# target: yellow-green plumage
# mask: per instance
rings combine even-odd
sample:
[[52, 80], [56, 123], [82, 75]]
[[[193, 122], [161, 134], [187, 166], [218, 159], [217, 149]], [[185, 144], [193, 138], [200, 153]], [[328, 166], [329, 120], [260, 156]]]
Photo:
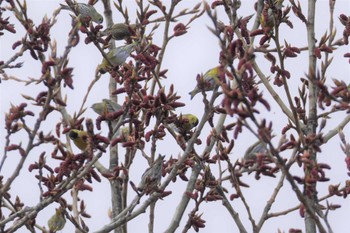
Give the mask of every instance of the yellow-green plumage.
[[215, 89], [219, 84], [220, 83], [219, 78], [223, 71], [223, 69], [221, 66], [217, 66], [207, 71], [202, 77], [200, 81], [203, 83], [204, 83], [203, 88], [204, 89], [199, 88], [198, 85], [189, 93], [191, 95], [191, 99], [193, 99], [195, 95], [201, 92], [202, 90], [207, 91], [211, 91]]
[[[113, 27], [108, 28], [101, 33], [101, 35], [111, 35], [111, 37], [115, 40], [121, 40], [130, 38], [131, 34], [130, 30], [129, 29], [129, 25], [128, 25], [124, 23], [118, 23], [113, 25], [111, 26]], [[131, 27], [132, 29], [136, 27], [135, 25], [130, 25], [130, 29]]]
[[101, 115], [118, 111], [119, 110], [122, 108], [120, 105], [113, 101], [108, 99], [103, 99], [102, 102], [96, 103], [91, 106], [91, 107], [97, 114]]
[[[75, 11], [77, 11], [80, 15], [81, 17], [85, 18], [90, 17], [93, 22], [101, 24], [102, 22], [103, 24], [103, 19], [102, 15], [97, 12], [95, 8], [91, 5], [83, 3], [76, 3], [78, 4], [74, 4]], [[60, 4], [62, 9], [68, 10], [72, 11], [72, 10], [69, 6], [61, 4]]]
[[199, 120], [198, 119], [195, 115], [191, 114], [180, 114], [180, 116], [176, 119], [174, 123], [169, 124], [169, 127], [179, 133], [187, 133], [191, 130], [198, 125]]
[[[123, 46], [122, 46], [112, 49], [106, 54], [109, 61], [110, 61], [113, 66], [118, 66], [124, 64], [126, 60], [134, 49], [135, 43], [134, 43]], [[108, 61], [104, 58], [102, 61], [102, 63], [98, 66], [98, 70], [101, 72], [105, 72], [107, 67], [110, 67], [110, 65]]]
[[117, 137], [120, 137], [123, 142], [125, 142], [129, 140], [130, 133], [129, 128], [129, 126], [123, 126], [125, 127], [120, 127], [117, 132]]
[[198, 125], [199, 120], [198, 119], [195, 115], [191, 114], [181, 114], [178, 120], [179, 124], [178, 128], [179, 127], [180, 127], [185, 131], [189, 131]]
[[88, 133], [84, 131], [73, 129], [72, 128], [69, 132], [68, 136], [69, 136], [71, 140], [73, 140], [74, 143], [80, 150], [85, 151], [87, 147], [88, 143]]
[[64, 216], [64, 209], [62, 208], [58, 208], [55, 213], [48, 221], [48, 225], [50, 232], [56, 232], [62, 230], [64, 228], [66, 221], [65, 217]]

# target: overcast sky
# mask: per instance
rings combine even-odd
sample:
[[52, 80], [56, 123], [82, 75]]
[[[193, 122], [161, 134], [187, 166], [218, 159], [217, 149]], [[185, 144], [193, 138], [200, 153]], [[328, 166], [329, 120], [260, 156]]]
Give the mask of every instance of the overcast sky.
[[[187, 104], [176, 113], [195, 113], [199, 118], [204, 112], [204, 107], [200, 95], [196, 96], [191, 102], [188, 93], [196, 84], [196, 75], [205, 72], [218, 64], [219, 45], [216, 39], [206, 27], [212, 25], [208, 17], [205, 15], [191, 25], [188, 33], [171, 42], [168, 48], [162, 69], [169, 69], [167, 74], [168, 78], [164, 83], [167, 89], [173, 82], [178, 94], [182, 96], [181, 101]], [[80, 105], [88, 86], [94, 78], [96, 66], [102, 61], [98, 50], [91, 44], [87, 45], [83, 42], [85, 37], [80, 33], [82, 42], [73, 50], [69, 59], [69, 66], [74, 67], [74, 90], [66, 88], [62, 90], [67, 97], [70, 104], [66, 107], [71, 114], [80, 109]], [[82, 198], [86, 200], [88, 214], [92, 214], [92, 219], [86, 221], [91, 231], [97, 230], [108, 223], [107, 211], [110, 205], [109, 185], [107, 181], [94, 184], [94, 192], [82, 192]], [[199, 213], [204, 212], [203, 217], [206, 221], [206, 227], [200, 231], [205, 233], [218, 232], [237, 232], [237, 228], [224, 207], [219, 202], [202, 205]], [[14, 183], [11, 189], [12, 196], [19, 195], [25, 204], [31, 206], [38, 202], [38, 190], [34, 174], [28, 172], [28, 165], [39, 156], [40, 151], [33, 151], [25, 165], [20, 177]], [[318, 160], [330, 163], [332, 169], [327, 174], [332, 180], [332, 184], [343, 183], [347, 177], [345, 168], [344, 157], [339, 146], [338, 135], [323, 148]], [[271, 194], [277, 179], [267, 178], [262, 178], [261, 182], [254, 182], [253, 175], [243, 179], [254, 186], [250, 189], [243, 189], [248, 201], [253, 207], [252, 212], [254, 217], [258, 217]], [[34, 86], [27, 86], [11, 81], [3, 81], [0, 85], [1, 97], [0, 101], [1, 119], [3, 123], [4, 114], [9, 108], [11, 103], [18, 103], [24, 101], [20, 94], [36, 96], [42, 89]], [[185, 183], [181, 181], [176, 185], [172, 184], [166, 190], [172, 190], [174, 194], [158, 202], [156, 208], [162, 213], [156, 220], [156, 233], [165, 231], [172, 217], [172, 212], [181, 197]], [[27, 0], [28, 16], [38, 25], [46, 13], [50, 17], [52, 13], [63, 1], [49, 0]], [[333, 198], [330, 202], [334, 204], [342, 204], [342, 208], [329, 214], [329, 218], [334, 232], [342, 232], [350, 227], [350, 223], [347, 219], [350, 212], [350, 201], [339, 198]], [[299, 218], [299, 213], [296, 211], [290, 215], [267, 221], [262, 231], [267, 233], [275, 232], [279, 229], [287, 232], [290, 227], [303, 228], [303, 219]], [[349, 65], [347, 60], [341, 55], [350, 51], [348, 47], [334, 53], [334, 63], [328, 74], [328, 84], [333, 78], [342, 79], [349, 84]], [[69, 12], [61, 12], [56, 25], [51, 32], [52, 38], [58, 42], [58, 54], [61, 55], [67, 40], [67, 35], [71, 27]], [[282, 31], [288, 42], [296, 46], [306, 46], [307, 41], [304, 27], [292, 13], [290, 19], [294, 24], [294, 31], [284, 25]], [[24, 79], [41, 76], [41, 68], [37, 63], [33, 63], [27, 53], [17, 61], [25, 61], [22, 69], [12, 71], [6, 70], [7, 73]], [[7, 60], [13, 54], [12, 45], [15, 41], [21, 40], [24, 29], [16, 25], [17, 34], [6, 33], [0, 40], [0, 60]], [[288, 59], [286, 64], [292, 73], [294, 81], [290, 85], [296, 87], [300, 85], [299, 80], [307, 71], [307, 54], [305, 53], [297, 59]], [[324, 34], [328, 27], [328, 0], [321, 0], [317, 2], [316, 37]], [[289, 183], [285, 183], [273, 212], [293, 207], [298, 203], [295, 194], [291, 192]], [[104, 98], [108, 98], [108, 76], [106, 73], [95, 86], [87, 101], [86, 108]], [[255, 141], [250, 134], [244, 133], [236, 143], [232, 153], [233, 161], [241, 157], [248, 146]], [[267, 94], [266, 99], [271, 100], [272, 110], [268, 112], [261, 110], [268, 118], [272, 120], [277, 129], [284, 127], [286, 123], [276, 105]], [[148, 215], [133, 220], [128, 224], [129, 232], [146, 232]], [[157, 147], [159, 153], [166, 154], [167, 158], [181, 154], [181, 150], [177, 147], [172, 148], [166, 140]], [[341, 12], [349, 16], [350, 6], [348, 0], [337, 1], [335, 12], [335, 23], [339, 26], [338, 16]], [[57, 205], [54, 204], [38, 214], [37, 223], [44, 226]], [[238, 12], [239, 16], [246, 16], [254, 13], [253, 5], [255, 1], [242, 0], [242, 7]], [[6, 177], [12, 172], [13, 166], [18, 160], [18, 154], [8, 158], [2, 171], [2, 175]], [[233, 205], [239, 213], [245, 225], [250, 226], [246, 213], [240, 201], [235, 201]], [[59, 114], [54, 114], [56, 119], [44, 122], [44, 132], [54, 131], [56, 123], [60, 120]], [[126, 1], [131, 22], [135, 22], [136, 16], [134, 1]], [[145, 162], [139, 159], [141, 169], [130, 175], [132, 179], [138, 180], [146, 167]], [[180, 3], [179, 9], [193, 6], [200, 1], [194, 0]], [[157, 32], [154, 37], [154, 44], [160, 45], [162, 38], [162, 32]], [[327, 194], [327, 187], [330, 183], [321, 184], [319, 196]], [[90, 108], [86, 111], [85, 116], [93, 119], [98, 116]], [[1, 148], [3, 148], [5, 131], [0, 122]], [[201, 138], [204, 143], [210, 130], [209, 125], [205, 129]], [[73, 228], [72, 223], [68, 223], [62, 232], [71, 232]], [[121, 16], [114, 13], [113, 18], [115, 22], [120, 22]], [[219, 18], [227, 23], [225, 15], [219, 11]], [[96, 8], [102, 13], [102, 3], [97, 3]], [[341, 37], [343, 27], [339, 27], [337, 37]], [[262, 69], [268, 74], [269, 67], [267, 63]], [[339, 122], [335, 120], [333, 125], [329, 124], [326, 128], [330, 129]], [[105, 155], [101, 162], [107, 165], [108, 159]], [[301, 1], [304, 11], [307, 12], [305, 1]], [[346, 136], [350, 134], [348, 126], [344, 130]], [[180, 229], [188, 217], [185, 213]], [[13, 16], [6, 12], [5, 16], [11, 16], [11, 22], [15, 21]], [[283, 90], [276, 88], [277, 92], [283, 96]], [[33, 106], [28, 106], [34, 111], [39, 108]], [[70, 201], [69, 192], [64, 196]], [[117, 41], [117, 47], [125, 42]], [[297, 95], [297, 87], [291, 93]], [[195, 149], [200, 152], [204, 145]], [[24, 188], [29, 192], [23, 193]], [[56, 165], [56, 161], [49, 162]], [[258, 54], [257, 61], [261, 60]], [[193, 205], [186, 209], [191, 210]], [[46, 155], [50, 157], [49, 150]], [[343, 116], [338, 116], [340, 121]], [[2, 159], [2, 150], [0, 155]]]

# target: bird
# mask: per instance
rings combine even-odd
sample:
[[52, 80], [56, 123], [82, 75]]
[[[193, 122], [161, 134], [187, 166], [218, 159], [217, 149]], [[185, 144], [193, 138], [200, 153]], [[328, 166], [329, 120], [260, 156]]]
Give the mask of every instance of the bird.
[[114, 101], [107, 99], [103, 99], [102, 102], [96, 103], [94, 103], [91, 107], [97, 114], [102, 115], [109, 113], [115, 112], [120, 110], [123, 107]]
[[267, 153], [267, 151], [266, 147], [261, 141], [257, 141], [249, 147], [247, 149], [244, 155], [244, 160], [255, 160], [258, 153], [259, 154], [263, 154]]
[[195, 95], [201, 92], [202, 90], [207, 91], [211, 91], [215, 89], [215, 88], [219, 86], [220, 81], [219, 79], [220, 75], [224, 74], [223, 68], [222, 66], [218, 66], [209, 70], [202, 76], [194, 89], [189, 93], [191, 97], [191, 101], [193, 99]]
[[[111, 49], [106, 55], [108, 59], [111, 63], [111, 65], [116, 66], [118, 66], [124, 64], [126, 60], [130, 55], [132, 51], [133, 51], [135, 46], [135, 41], [134, 43], [119, 47]], [[110, 65], [109, 62], [104, 58], [103, 57], [102, 63], [98, 66], [98, 70], [102, 73], [104, 73], [106, 72], [106, 68], [111, 66]]]
[[102, 36], [107, 35], [111, 35], [111, 37], [115, 40], [124, 40], [128, 39], [132, 35], [130, 29], [132, 29], [132, 30], [136, 28], [136, 25], [133, 24], [129, 26], [128, 24], [122, 23], [117, 23], [115, 24], [101, 32], [101, 34]]
[[[81, 17], [86, 18], [91, 18], [92, 21], [99, 24], [103, 23], [103, 18], [101, 14], [99, 14], [93, 6], [85, 3], [77, 3], [75, 4], [74, 5], [75, 11], [78, 12]], [[67, 10], [73, 11], [70, 7], [66, 5], [60, 4], [62, 9]]]
[[73, 140], [74, 143], [80, 150], [85, 151], [88, 145], [88, 137], [89, 137], [87, 132], [85, 131], [75, 129], [71, 129], [69, 132], [68, 136], [69, 136], [71, 140]]
[[64, 212], [65, 210], [61, 207], [57, 209], [56, 209], [55, 213], [48, 221], [48, 225], [50, 232], [56, 232], [62, 230], [64, 228], [66, 221], [65, 217], [64, 216]]
[[188, 132], [192, 129], [197, 126], [199, 121], [197, 117], [195, 115], [191, 114], [180, 114], [180, 116], [176, 119], [174, 123], [170, 124], [169, 127], [173, 129], [177, 132], [179, 133], [184, 132]]
[[143, 173], [140, 184], [138, 186], [138, 190], [147, 192], [148, 193], [152, 192], [159, 184], [161, 180], [162, 174], [163, 161], [165, 157], [159, 154], [158, 158], [154, 161], [150, 167]]
[[[264, 4], [264, 7], [261, 13], [260, 20], [261, 27], [265, 30], [264, 31], [270, 32], [274, 26], [275, 25], [275, 21], [273, 9], [269, 4]], [[281, 10], [283, 6], [283, 4], [282, 6], [283, 0], [274, 0], [273, 3], [273, 8], [274, 6], [276, 10]]]
[[[268, 152], [266, 146], [263, 142], [259, 141], [257, 141], [249, 147], [247, 149], [245, 152], [243, 159], [243, 164], [244, 164], [239, 171], [241, 173], [247, 172], [250, 173], [257, 169], [262, 160], [263, 157], [260, 156], [266, 156], [267, 152]], [[259, 160], [258, 158], [259, 155]]]
[[128, 141], [128, 137], [130, 136], [129, 126], [123, 126], [125, 127], [120, 127], [117, 132], [117, 137], [119, 137], [124, 141]]

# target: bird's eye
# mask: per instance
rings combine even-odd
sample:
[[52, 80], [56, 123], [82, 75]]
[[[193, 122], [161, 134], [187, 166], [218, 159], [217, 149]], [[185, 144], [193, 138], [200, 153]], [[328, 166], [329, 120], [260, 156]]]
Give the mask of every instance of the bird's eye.
[[103, 18], [101, 18], [103, 17], [99, 18], [99, 20], [98, 20], [100, 24], [103, 23]]

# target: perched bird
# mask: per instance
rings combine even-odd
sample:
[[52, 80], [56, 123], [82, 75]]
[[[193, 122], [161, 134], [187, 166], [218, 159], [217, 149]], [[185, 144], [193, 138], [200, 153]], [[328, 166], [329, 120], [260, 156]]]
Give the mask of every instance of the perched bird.
[[271, 7], [273, 7], [277, 10], [281, 10], [283, 6], [283, 4], [282, 6], [283, 0], [275, 0], [273, 1], [273, 5], [274, 6], [269, 6], [269, 4], [265, 4], [260, 17], [260, 23], [262, 28], [267, 32], [271, 31], [275, 24], [275, 19], [273, 13], [274, 15], [273, 8]]
[[130, 30], [131, 29], [135, 29], [136, 27], [136, 25], [131, 25], [129, 30], [129, 25], [128, 25], [124, 23], [118, 23], [111, 26], [111, 27], [106, 29], [102, 32], [101, 33], [102, 36], [107, 35], [111, 35], [111, 37], [115, 40], [124, 40], [128, 39], [132, 35], [130, 31]]
[[198, 83], [194, 89], [189, 93], [191, 95], [191, 99], [193, 99], [195, 95], [201, 92], [202, 90], [207, 91], [211, 91], [215, 89], [215, 88], [219, 86], [219, 78], [223, 73], [224, 72], [223, 67], [219, 66], [217, 66], [207, 71], [200, 79]]
[[120, 137], [123, 142], [125, 142], [129, 140], [130, 133], [129, 128], [129, 126], [123, 126], [125, 127], [120, 127], [118, 130], [116, 135], [118, 136], [116, 137]]
[[71, 129], [69, 132], [68, 136], [69, 136], [71, 140], [73, 140], [74, 143], [80, 150], [85, 151], [87, 147], [88, 143], [88, 133], [85, 131], [83, 131], [75, 129]]
[[265, 146], [261, 141], [257, 141], [247, 149], [244, 155], [244, 160], [255, 160], [258, 153], [259, 154], [263, 154], [267, 153], [267, 150]]
[[247, 149], [245, 153], [243, 158], [243, 162], [244, 166], [241, 168], [239, 172], [242, 173], [246, 172], [250, 173], [257, 169], [259, 165], [262, 165], [259, 163], [262, 163], [267, 153], [267, 149], [265, 145], [261, 141], [257, 141]]
[[[86, 18], [91, 18], [92, 21], [99, 24], [103, 23], [103, 19], [102, 15], [97, 12], [95, 8], [91, 5], [83, 3], [76, 3], [78, 4], [74, 4], [75, 11], [78, 12], [81, 17]], [[62, 9], [73, 11], [70, 7], [66, 5], [60, 4]]]
[[164, 161], [165, 156], [162, 156], [159, 154], [158, 158], [154, 161], [152, 165], [146, 170], [142, 176], [140, 184], [138, 186], [138, 190], [144, 191], [147, 193], [151, 193], [159, 184], [161, 179], [162, 173], [163, 159]]
[[199, 121], [197, 117], [195, 115], [191, 114], [180, 114], [180, 116], [176, 119], [174, 123], [170, 124], [169, 126], [179, 133], [184, 132], [188, 132], [192, 129], [197, 126]]
[[64, 209], [60, 207], [61, 208], [56, 209], [56, 211], [54, 215], [48, 220], [48, 225], [50, 232], [56, 232], [62, 230], [64, 228], [66, 221], [64, 214]]
[[[135, 44], [136, 43], [132, 43], [124, 46], [122, 46], [112, 49], [106, 54], [108, 59], [111, 63], [114, 66], [118, 66], [123, 64], [130, 55], [133, 50], [134, 50]], [[104, 73], [106, 72], [106, 68], [110, 66], [109, 62], [104, 58], [103, 57], [102, 63], [98, 66], [98, 70], [102, 73]]]
[[122, 107], [122, 106], [111, 100], [107, 99], [103, 99], [102, 102], [96, 103], [91, 106], [91, 107], [97, 114], [101, 115], [113, 112], [115, 112], [121, 109]]

